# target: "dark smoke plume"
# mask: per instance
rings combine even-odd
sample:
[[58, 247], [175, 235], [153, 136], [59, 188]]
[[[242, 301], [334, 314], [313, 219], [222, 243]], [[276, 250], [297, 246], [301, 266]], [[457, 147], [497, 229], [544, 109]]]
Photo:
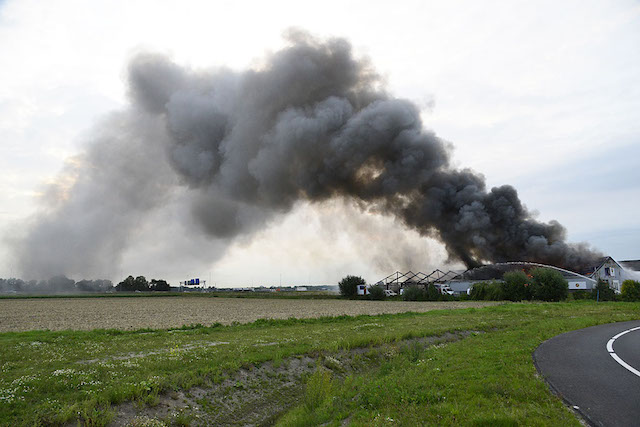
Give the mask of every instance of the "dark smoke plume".
[[213, 238], [228, 239], [250, 235], [278, 215], [286, 214], [300, 201], [320, 202], [339, 197], [356, 202], [362, 210], [392, 215], [409, 228], [442, 241], [452, 259], [460, 260], [470, 267], [486, 262], [533, 261], [577, 270], [597, 256], [583, 244], [573, 245], [565, 242], [565, 229], [558, 222], [538, 223], [519, 200], [515, 188], [503, 186], [487, 190], [483, 176], [471, 171], [450, 168], [450, 146], [423, 126], [417, 106], [405, 100], [393, 98], [381, 88], [380, 81], [368, 62], [354, 58], [349, 43], [342, 39], [318, 40], [305, 34], [291, 32], [288, 47], [268, 57], [259, 68], [242, 72], [221, 69], [203, 72], [182, 68], [162, 56], [146, 54], [135, 57], [129, 65], [130, 109], [112, 116], [97, 132], [84, 154], [70, 168], [72, 178], [67, 189], [58, 186], [45, 210], [36, 218], [20, 247], [23, 271], [28, 275], [75, 274], [105, 274], [117, 261], [131, 234], [151, 210], [161, 206], [174, 188], [188, 187], [188, 209], [199, 228]]

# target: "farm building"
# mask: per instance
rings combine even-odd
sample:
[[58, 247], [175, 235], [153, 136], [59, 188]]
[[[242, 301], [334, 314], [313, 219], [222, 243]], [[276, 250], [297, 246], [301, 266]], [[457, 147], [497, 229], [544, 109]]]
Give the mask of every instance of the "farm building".
[[589, 270], [584, 272], [587, 275], [597, 281], [600, 279], [608, 283], [610, 287], [618, 293], [620, 292], [622, 283], [626, 280], [640, 280], [640, 260], [632, 261], [625, 261], [617, 262], [612, 257], [608, 256], [600, 259]]
[[549, 268], [559, 271], [568, 282], [569, 291], [584, 290], [590, 291], [596, 287], [599, 278], [605, 281], [619, 294], [622, 282], [627, 279], [640, 280], [640, 260], [616, 262], [612, 257], [603, 257], [586, 270], [579, 273], [553, 266], [530, 262], [510, 262], [491, 264], [463, 271], [444, 271], [437, 269], [430, 274], [409, 272], [404, 273], [396, 272], [375, 283], [399, 293], [401, 289], [413, 286], [425, 286], [431, 284], [450, 287], [456, 295], [464, 294], [474, 283], [497, 280], [502, 280], [504, 273], [512, 271], [523, 271], [527, 273], [535, 268]]
[[547, 268], [555, 270], [561, 273], [568, 283], [569, 290], [590, 290], [595, 288], [597, 280], [581, 274], [550, 265], [528, 262], [507, 262], [483, 266], [468, 270], [453, 279], [449, 284], [456, 294], [465, 293], [473, 284], [481, 282], [496, 280], [502, 280], [503, 276], [506, 272], [517, 271], [523, 271], [528, 274], [532, 270], [536, 268]]

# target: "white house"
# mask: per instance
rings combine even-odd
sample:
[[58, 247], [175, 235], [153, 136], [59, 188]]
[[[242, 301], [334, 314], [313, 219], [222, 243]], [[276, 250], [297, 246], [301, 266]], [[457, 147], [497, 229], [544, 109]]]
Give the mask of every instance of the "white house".
[[608, 283], [609, 285], [616, 293], [620, 293], [622, 283], [626, 280], [640, 280], [640, 272], [636, 270], [640, 265], [640, 261], [625, 261], [617, 262], [612, 257], [608, 256], [600, 259], [597, 264], [593, 266], [593, 271], [587, 275], [595, 280], [602, 280]]

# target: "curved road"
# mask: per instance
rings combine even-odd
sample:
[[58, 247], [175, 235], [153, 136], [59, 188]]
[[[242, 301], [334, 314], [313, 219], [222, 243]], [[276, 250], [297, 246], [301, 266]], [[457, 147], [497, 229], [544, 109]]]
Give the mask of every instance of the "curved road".
[[640, 320], [596, 326], [559, 335], [544, 342], [534, 351], [533, 358], [537, 369], [553, 390], [557, 394], [576, 409], [590, 424], [598, 426], [640, 426]]

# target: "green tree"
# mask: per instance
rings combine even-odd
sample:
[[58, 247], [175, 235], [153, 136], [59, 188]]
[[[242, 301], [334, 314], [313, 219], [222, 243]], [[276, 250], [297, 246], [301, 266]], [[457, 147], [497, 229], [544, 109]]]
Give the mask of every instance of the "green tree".
[[369, 295], [370, 299], [375, 300], [384, 300], [386, 295], [383, 287], [379, 285], [374, 285], [376, 286], [371, 286], [369, 289]]
[[135, 278], [134, 285], [134, 290], [139, 291], [148, 291], [150, 290], [148, 282], [144, 276], [139, 276]]
[[116, 285], [116, 291], [123, 292], [131, 292], [135, 290], [135, 281], [134, 277], [130, 275], [125, 279]]
[[437, 301], [441, 299], [441, 295], [440, 292], [436, 286], [432, 284], [428, 284], [426, 288], [426, 300], [429, 301]]
[[531, 295], [530, 296], [529, 285], [530, 279], [524, 271], [513, 271], [504, 273], [503, 277], [504, 283], [503, 288], [504, 294], [504, 298], [511, 301], [518, 301], [530, 299]]
[[498, 301], [505, 300], [505, 291], [504, 293], [505, 282], [495, 280], [487, 284], [487, 290], [485, 300]]
[[531, 271], [533, 278], [531, 289], [532, 297], [537, 300], [548, 301], [560, 301], [566, 299], [568, 295], [568, 284], [566, 280], [559, 271], [548, 268], [537, 268]]
[[151, 291], [169, 291], [170, 289], [170, 285], [164, 280], [160, 280], [152, 279], [149, 286]]
[[426, 292], [423, 288], [416, 286], [409, 286], [404, 288], [403, 297], [403, 301], [423, 301], [427, 299]]
[[630, 280], [625, 280], [622, 284], [621, 292], [621, 296], [624, 301], [640, 301], [640, 282], [628, 279]]
[[611, 288], [607, 282], [599, 278], [596, 287], [592, 292], [592, 298], [601, 301], [614, 301], [616, 298], [615, 291]]
[[479, 300], [496, 301], [505, 299], [504, 287], [504, 283], [500, 281], [491, 281], [487, 282], [475, 283], [471, 289], [470, 298], [474, 300]]
[[350, 298], [357, 296], [357, 286], [366, 284], [365, 280], [362, 277], [349, 275], [342, 279], [339, 283], [339, 287], [341, 295], [345, 297]]
[[149, 284], [144, 276], [139, 276], [135, 278], [130, 275], [116, 286], [116, 290], [121, 292], [144, 291], [149, 291]]
[[470, 298], [473, 300], [484, 300], [486, 293], [486, 285], [485, 281], [480, 283], [476, 283], [472, 285], [470, 293]]

